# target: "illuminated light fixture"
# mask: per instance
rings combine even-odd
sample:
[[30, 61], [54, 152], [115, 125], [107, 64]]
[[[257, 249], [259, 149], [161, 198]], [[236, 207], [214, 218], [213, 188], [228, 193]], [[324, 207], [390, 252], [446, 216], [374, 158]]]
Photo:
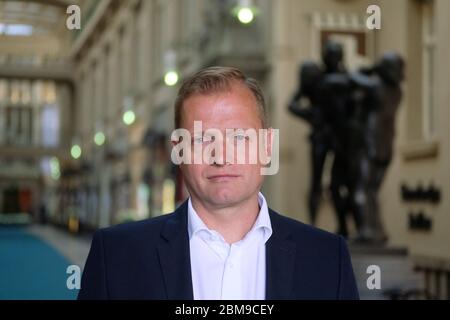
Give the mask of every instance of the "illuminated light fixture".
[[252, 10], [249, 8], [243, 7], [245, 8], [241, 8], [238, 13], [238, 18], [241, 23], [246, 24], [250, 23], [252, 22], [254, 18], [254, 14]]
[[71, 147], [71, 151], [70, 151], [72, 158], [77, 159], [79, 159], [81, 157], [82, 151], [81, 147], [77, 144], [76, 144]]
[[175, 71], [169, 71], [165, 74], [164, 79], [164, 81], [167, 86], [174, 86], [178, 81], [179, 77], [177, 72]]
[[50, 160], [50, 173], [51, 177], [55, 180], [58, 180], [60, 177], [60, 166], [58, 158], [54, 157], [53, 156]]
[[101, 146], [105, 143], [106, 139], [105, 135], [101, 130], [94, 135], [94, 141], [97, 146]]
[[250, 0], [239, 0], [236, 6], [233, 8], [232, 13], [238, 19], [240, 23], [245, 24], [249, 24], [254, 20], [255, 16], [257, 13], [257, 9], [256, 7], [252, 5], [252, 1]]
[[175, 51], [173, 50], [167, 50], [164, 55], [164, 68], [165, 72], [164, 77], [164, 83], [168, 86], [172, 86], [176, 85], [179, 79], [179, 77], [176, 66], [177, 55]]
[[126, 125], [130, 125], [134, 123], [136, 119], [136, 115], [135, 115], [134, 111], [130, 110], [123, 112], [123, 118], [122, 116], [123, 121]]
[[79, 222], [78, 218], [74, 216], [70, 216], [68, 222], [68, 227], [69, 231], [73, 233], [77, 233], [79, 229]]

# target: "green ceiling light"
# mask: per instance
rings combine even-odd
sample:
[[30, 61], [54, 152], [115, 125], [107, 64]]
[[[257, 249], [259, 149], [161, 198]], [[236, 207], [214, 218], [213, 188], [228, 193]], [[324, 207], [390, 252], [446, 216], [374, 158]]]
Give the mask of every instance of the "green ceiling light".
[[55, 180], [57, 180], [59, 179], [61, 174], [60, 171], [60, 166], [58, 158], [54, 157], [53, 156], [50, 160], [50, 173], [51, 177]]
[[77, 144], [75, 144], [71, 147], [71, 151], [70, 151], [72, 158], [77, 159], [79, 159], [81, 157], [82, 151], [81, 147]]
[[177, 71], [178, 70], [177, 65], [177, 53], [174, 49], [169, 49], [164, 52], [163, 61], [164, 79], [163, 79], [165, 84], [170, 87], [175, 85], [178, 83], [179, 79], [179, 75]]
[[258, 10], [257, 9], [256, 7], [252, 5], [252, 1], [250, 0], [239, 0], [236, 6], [233, 8], [232, 13], [237, 18], [239, 22], [246, 25], [251, 23], [254, 20]]
[[101, 130], [94, 135], [94, 141], [97, 146], [101, 146], [105, 143], [106, 139], [105, 135]]
[[252, 22], [254, 18], [254, 14], [251, 8], [243, 7], [244, 8], [240, 8], [237, 15], [240, 22], [244, 24], [248, 24]]
[[166, 73], [164, 77], [164, 81], [167, 86], [174, 86], [178, 81], [179, 77], [177, 72], [172, 70]]
[[130, 125], [134, 123], [136, 119], [136, 115], [135, 114], [132, 110], [127, 110], [129, 111], [124, 112], [123, 117], [123, 121], [126, 125]]

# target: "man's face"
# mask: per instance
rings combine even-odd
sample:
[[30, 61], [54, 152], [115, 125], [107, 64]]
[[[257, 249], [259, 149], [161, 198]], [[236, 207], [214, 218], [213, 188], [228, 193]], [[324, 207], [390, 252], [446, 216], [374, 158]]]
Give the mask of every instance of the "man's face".
[[[194, 121], [201, 121], [203, 133], [209, 129], [217, 129], [222, 132], [223, 140], [219, 142], [223, 147], [223, 161], [219, 161], [209, 164], [202, 161], [202, 164], [181, 164], [181, 169], [190, 195], [207, 207], [221, 208], [238, 205], [256, 195], [260, 189], [263, 182], [263, 177], [260, 173], [261, 165], [258, 158], [256, 164], [249, 163], [248, 140], [244, 141], [246, 145], [245, 151], [246, 155], [244, 164], [238, 164], [236, 159], [237, 153], [236, 140], [247, 139], [242, 136], [227, 136], [226, 129], [254, 129], [257, 133], [263, 128], [256, 100], [251, 90], [243, 85], [237, 83], [232, 85], [230, 90], [211, 94], [195, 94], [186, 99], [183, 104], [181, 126], [189, 131], [193, 139], [192, 144], [200, 143], [204, 149], [209, 142], [197, 138], [194, 133]], [[233, 155], [226, 155], [226, 143], [235, 143], [235, 151]], [[233, 157], [234, 162], [231, 164], [225, 160]], [[194, 147], [192, 147], [192, 155], [194, 152]]]

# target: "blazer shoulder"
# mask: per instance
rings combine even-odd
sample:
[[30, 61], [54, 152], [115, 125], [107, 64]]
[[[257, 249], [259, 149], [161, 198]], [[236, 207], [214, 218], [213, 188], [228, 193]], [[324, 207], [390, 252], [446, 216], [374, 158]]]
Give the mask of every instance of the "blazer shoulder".
[[162, 229], [166, 222], [172, 218], [176, 213], [172, 213], [164, 215], [143, 220], [123, 223], [108, 227], [97, 230], [96, 232], [101, 234], [103, 238], [105, 238], [109, 240], [120, 239], [121, 241], [125, 241], [129, 239], [133, 239], [145, 237], [155, 237], [160, 235]]
[[284, 232], [289, 233], [295, 238], [300, 238], [303, 240], [307, 239], [307, 240], [331, 243], [335, 243], [340, 241], [341, 236], [332, 233], [307, 224], [289, 217], [283, 215], [271, 209], [270, 208], [271, 217], [271, 221], [275, 226], [275, 228], [279, 229]]
[[102, 229], [106, 233], [119, 233], [126, 232], [124, 233], [131, 232], [138, 232], [142, 230], [142, 229], [146, 229], [150, 228], [152, 229], [161, 227], [164, 223], [172, 217], [174, 213], [163, 215], [155, 217], [137, 221], [126, 222]]

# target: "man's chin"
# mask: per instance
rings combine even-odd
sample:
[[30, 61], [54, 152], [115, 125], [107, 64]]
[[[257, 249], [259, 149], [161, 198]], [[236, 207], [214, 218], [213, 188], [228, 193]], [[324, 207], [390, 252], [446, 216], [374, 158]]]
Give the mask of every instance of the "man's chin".
[[209, 202], [214, 206], [218, 208], [222, 208], [231, 207], [236, 205], [240, 203], [243, 199], [233, 194], [221, 195], [216, 195], [218, 194], [211, 196]]
[[237, 206], [249, 199], [252, 196], [242, 192], [237, 191], [239, 190], [222, 190], [218, 192], [210, 193], [209, 201], [208, 202], [213, 206], [217, 208], [223, 208]]

